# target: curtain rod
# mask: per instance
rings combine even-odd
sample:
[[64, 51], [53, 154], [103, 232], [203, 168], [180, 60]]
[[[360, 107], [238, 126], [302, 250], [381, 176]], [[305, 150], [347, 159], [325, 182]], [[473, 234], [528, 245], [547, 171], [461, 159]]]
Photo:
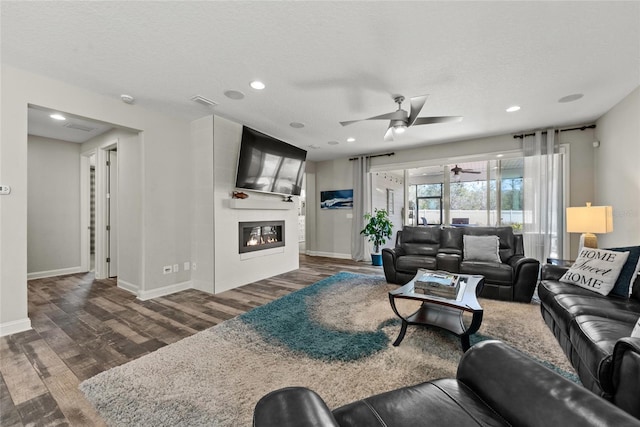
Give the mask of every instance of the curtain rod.
[[[555, 132], [561, 132], [579, 130], [583, 131], [587, 129], [597, 128], [596, 127], [595, 123], [591, 125], [587, 125], [579, 127], [569, 128], [565, 129], [555, 130]], [[533, 136], [536, 134], [534, 133], [530, 133], [526, 134], [518, 134], [513, 136], [514, 139], [522, 139], [525, 137], [529, 136]], [[547, 131], [543, 131], [540, 133], [544, 134], [547, 134]]]
[[[369, 158], [368, 159], [377, 157], [392, 156], [396, 154], [394, 152], [390, 152], [390, 153], [377, 154], [375, 155], [365, 156], [365, 158]], [[349, 161], [359, 160], [359, 157], [352, 157], [354, 158], [349, 158]]]

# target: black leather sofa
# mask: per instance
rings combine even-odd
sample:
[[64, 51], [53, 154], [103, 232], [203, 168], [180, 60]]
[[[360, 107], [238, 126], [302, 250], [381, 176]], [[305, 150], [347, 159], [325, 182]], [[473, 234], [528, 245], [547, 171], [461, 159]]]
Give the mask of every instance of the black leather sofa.
[[576, 371], [583, 385], [590, 390], [619, 406], [636, 417], [640, 419], [640, 338], [630, 338], [631, 333], [640, 315], [640, 276], [635, 279], [629, 300], [613, 296], [604, 296], [577, 286], [558, 281], [569, 268], [547, 264], [542, 267], [538, 293], [541, 303], [542, 317], [551, 330]]
[[[524, 302], [530, 302], [537, 283], [540, 264], [538, 260], [525, 257], [523, 246], [522, 235], [513, 233], [512, 227], [448, 227], [434, 226], [424, 227], [406, 226], [397, 234], [395, 247], [382, 249], [383, 265], [386, 280], [391, 283], [404, 284], [413, 278], [419, 269], [441, 270], [456, 273], [484, 275], [485, 279], [484, 287], [480, 296], [495, 299]], [[463, 240], [464, 235], [484, 236], [495, 235], [499, 237], [499, 253], [501, 262], [469, 261], [463, 258], [464, 251]]]
[[543, 366], [529, 357], [499, 341], [486, 341], [475, 345], [462, 356], [455, 379], [439, 379], [391, 391], [351, 403], [331, 411], [320, 397], [309, 389], [298, 387], [287, 388], [268, 393], [255, 406], [253, 423], [254, 427], [361, 426], [365, 427], [428, 426], [521, 426], [525, 427], [574, 426], [640, 426], [640, 421], [605, 400]]

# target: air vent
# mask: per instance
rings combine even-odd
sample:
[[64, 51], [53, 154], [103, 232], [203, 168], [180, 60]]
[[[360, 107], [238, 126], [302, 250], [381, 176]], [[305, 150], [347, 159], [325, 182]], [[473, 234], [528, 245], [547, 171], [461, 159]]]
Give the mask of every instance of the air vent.
[[208, 107], [213, 107], [217, 105], [217, 103], [212, 100], [209, 99], [199, 95], [197, 95], [190, 98], [190, 99], [195, 102], [199, 103]]
[[64, 124], [64, 127], [76, 130], [78, 130], [86, 132], [91, 132], [97, 129], [89, 126], [85, 126], [80, 124], [74, 123], [70, 122], [72, 123], [68, 123]]

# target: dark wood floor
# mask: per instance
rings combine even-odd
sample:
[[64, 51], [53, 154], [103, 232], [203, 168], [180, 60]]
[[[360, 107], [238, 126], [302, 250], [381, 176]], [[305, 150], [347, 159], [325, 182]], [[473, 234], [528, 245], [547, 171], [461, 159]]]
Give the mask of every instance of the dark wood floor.
[[382, 274], [382, 268], [352, 261], [300, 255], [300, 269], [215, 295], [211, 295], [195, 290], [188, 290], [164, 297], [146, 301], [137, 300], [131, 293], [117, 288], [114, 280], [94, 280], [92, 273], [78, 274], [28, 281], [29, 316], [34, 330], [0, 338], [0, 426], [97, 426], [105, 425], [78, 389], [79, 383], [99, 373], [132, 360], [299, 289], [340, 271], [349, 271], [370, 274]]

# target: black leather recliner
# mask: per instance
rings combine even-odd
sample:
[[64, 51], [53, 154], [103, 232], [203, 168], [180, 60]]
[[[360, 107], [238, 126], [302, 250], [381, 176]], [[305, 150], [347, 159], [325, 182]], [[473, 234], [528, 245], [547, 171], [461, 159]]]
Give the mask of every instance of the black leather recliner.
[[[535, 259], [525, 257], [521, 234], [514, 234], [512, 227], [443, 227], [439, 226], [423, 227], [405, 226], [397, 235], [395, 247], [382, 249], [383, 264], [386, 280], [391, 283], [404, 284], [411, 280], [419, 269], [440, 270], [455, 273], [483, 275], [486, 280], [480, 297], [523, 302], [530, 302], [537, 283], [540, 263]], [[499, 236], [499, 254], [501, 262], [472, 261], [463, 259], [464, 250], [463, 235], [485, 236], [494, 235]]]
[[616, 426], [640, 426], [640, 421], [614, 405], [554, 372], [520, 352], [499, 341], [486, 341], [475, 345], [462, 356], [455, 379], [439, 379], [387, 392], [347, 404], [331, 411], [318, 394], [306, 388], [292, 387], [274, 391], [261, 398], [255, 407], [253, 422], [254, 427], [299, 427], [322, 426], [346, 427], [365, 426], [369, 427], [440, 426], [512, 426], [535, 427], [561, 426], [565, 427]]
[[629, 299], [612, 296], [605, 296], [571, 284], [558, 281], [569, 267], [543, 265], [538, 292], [542, 317], [556, 338], [586, 388], [610, 401], [640, 419], [640, 338], [629, 337], [640, 315], [640, 275], [635, 279]]

